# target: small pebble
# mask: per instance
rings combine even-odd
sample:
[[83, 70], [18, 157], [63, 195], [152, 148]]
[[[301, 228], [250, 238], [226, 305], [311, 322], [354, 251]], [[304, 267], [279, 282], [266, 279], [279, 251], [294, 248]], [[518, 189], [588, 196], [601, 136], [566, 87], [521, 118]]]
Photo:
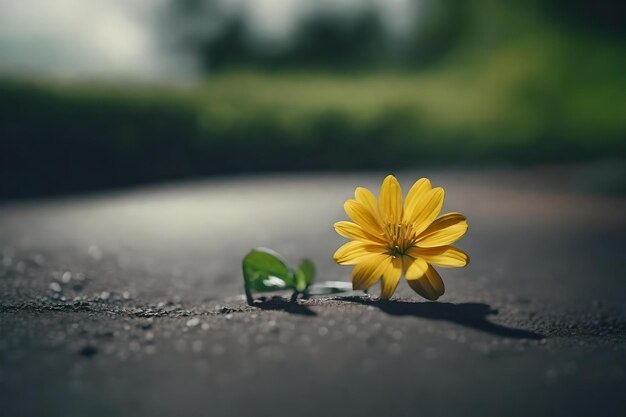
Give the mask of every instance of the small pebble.
[[53, 282], [49, 284], [49, 287], [52, 291], [57, 292], [61, 292], [62, 290], [62, 289], [59, 283], [55, 282]]
[[186, 326], [191, 327], [195, 327], [199, 325], [200, 324], [200, 320], [199, 319], [194, 317], [194, 318], [189, 319], [186, 323]]

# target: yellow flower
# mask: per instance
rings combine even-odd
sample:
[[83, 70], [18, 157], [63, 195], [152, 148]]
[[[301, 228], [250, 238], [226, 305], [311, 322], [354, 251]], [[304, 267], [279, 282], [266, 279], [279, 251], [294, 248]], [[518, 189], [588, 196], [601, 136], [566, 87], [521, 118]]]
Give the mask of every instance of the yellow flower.
[[382, 183], [379, 200], [367, 189], [362, 187], [355, 188], [355, 200], [346, 200], [344, 209], [353, 222], [341, 221], [333, 224], [337, 234], [352, 240], [339, 248], [334, 255], [335, 262], [344, 265], [355, 265], [351, 275], [354, 290], [366, 290], [382, 279], [380, 298], [387, 300], [393, 295], [403, 273], [412, 289], [426, 299], [436, 300], [445, 292], [444, 284], [440, 276], [431, 264], [447, 267], [465, 267], [469, 262], [469, 257], [462, 251], [449, 245], [462, 237], [468, 229], [466, 217], [459, 213], [449, 213], [438, 217], [443, 205], [444, 191], [441, 187], [433, 188], [427, 178], [419, 179], [410, 189], [403, 204], [401, 187], [396, 178], [389, 174]]

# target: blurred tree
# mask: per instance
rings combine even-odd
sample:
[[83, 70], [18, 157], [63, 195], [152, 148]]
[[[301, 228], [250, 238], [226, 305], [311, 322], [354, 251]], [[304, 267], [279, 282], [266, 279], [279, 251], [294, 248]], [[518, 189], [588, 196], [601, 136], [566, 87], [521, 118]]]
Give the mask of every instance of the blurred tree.
[[469, 2], [465, 0], [423, 0], [421, 11], [408, 39], [402, 47], [405, 65], [413, 67], [423, 67], [437, 62], [458, 46], [467, 34], [470, 27], [470, 12]]
[[374, 10], [367, 9], [354, 16], [348, 17], [330, 14], [319, 14], [311, 16], [299, 25], [294, 36], [294, 42], [280, 59], [288, 66], [297, 66], [314, 67], [326, 69], [339, 69], [346, 68], [353, 69], [365, 66], [377, 66], [384, 62], [386, 46], [386, 36], [379, 17]]
[[166, 25], [178, 36], [181, 47], [195, 49], [204, 68], [209, 71], [219, 71], [232, 68], [292, 69], [353, 70], [386, 67], [411, 67], [429, 65], [443, 57], [458, 43], [467, 28], [467, 0], [421, 0], [420, 7], [414, 9], [420, 13], [411, 19], [415, 24], [402, 36], [392, 35], [382, 21], [380, 11], [370, 4], [366, 4], [350, 13], [324, 10], [309, 13], [302, 18], [287, 39], [279, 45], [272, 45], [258, 40], [250, 29], [250, 23], [241, 12], [226, 11], [221, 3], [214, 0], [182, 0], [172, 2], [169, 19], [176, 24]]
[[244, 21], [239, 17], [235, 17], [222, 30], [219, 35], [207, 40], [201, 44], [201, 61], [205, 69], [218, 70], [229, 67], [251, 66], [256, 60], [257, 53], [246, 38]]
[[216, 0], [172, 0], [171, 13], [167, 18], [175, 24], [166, 25], [179, 41], [180, 48], [192, 48], [206, 71], [220, 71], [237, 68], [329, 70], [333, 71], [396, 68], [412, 69], [435, 65], [455, 51], [471, 48], [488, 48], [496, 43], [524, 37], [539, 30], [544, 31], [565, 26], [578, 34], [610, 34], [622, 37], [626, 32], [624, 22], [626, 7], [622, 1], [614, 0], [534, 0], [524, 3], [505, 4], [496, 0], [420, 0], [406, 12], [412, 14], [410, 27], [399, 35], [389, 30], [382, 20], [380, 9], [374, 7], [374, 3], [366, 3], [348, 13], [318, 8], [302, 17], [280, 43], [259, 39], [257, 34], [251, 27], [254, 23], [243, 10], [235, 7], [225, 7], [223, 2]]
[[268, 69], [276, 69], [283, 68], [296, 69], [301, 67], [322, 69], [337, 70], [379, 65], [384, 59], [386, 36], [378, 15], [372, 10], [368, 9], [353, 16], [345, 16], [329, 13], [315, 14], [306, 18], [297, 27], [289, 42], [283, 46], [273, 47], [255, 41], [251, 36], [243, 19], [237, 15], [228, 21], [217, 36], [205, 38], [201, 44], [202, 61], [210, 71], [241, 67], [252, 67]]

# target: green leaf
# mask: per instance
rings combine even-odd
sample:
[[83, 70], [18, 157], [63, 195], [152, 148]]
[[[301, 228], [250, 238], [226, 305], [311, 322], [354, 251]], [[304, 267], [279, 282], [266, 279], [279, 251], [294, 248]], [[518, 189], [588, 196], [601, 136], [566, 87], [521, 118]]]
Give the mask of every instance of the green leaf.
[[307, 285], [311, 284], [315, 275], [315, 267], [312, 261], [308, 259], [304, 259], [300, 264], [298, 270], [302, 272], [305, 278], [305, 281]]
[[311, 285], [307, 290], [307, 295], [325, 295], [345, 292], [349, 292], [353, 291], [352, 285], [350, 282], [338, 281], [326, 281]]
[[243, 268], [244, 282], [248, 296], [250, 289], [260, 292], [274, 291], [288, 289], [295, 289], [295, 284], [293, 274], [288, 267], [285, 261], [275, 252], [269, 249], [263, 248], [255, 248], [246, 255], [243, 260]]
[[315, 272], [315, 268], [311, 260], [306, 259], [301, 262], [299, 267], [294, 271], [295, 282], [296, 284], [295, 289], [299, 292], [303, 292], [311, 283], [313, 279]]

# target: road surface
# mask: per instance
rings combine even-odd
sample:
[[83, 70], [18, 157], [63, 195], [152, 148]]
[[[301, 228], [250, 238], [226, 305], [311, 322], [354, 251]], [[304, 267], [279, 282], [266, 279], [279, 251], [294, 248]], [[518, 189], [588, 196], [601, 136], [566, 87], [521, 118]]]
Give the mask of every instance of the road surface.
[[384, 304], [358, 294], [316, 298], [293, 305], [283, 299], [269, 297], [251, 308], [243, 300], [241, 259], [250, 248], [261, 245], [279, 251], [293, 264], [307, 256], [317, 264], [317, 280], [348, 280], [350, 268], [333, 264], [332, 253], [344, 240], [332, 231], [333, 222], [346, 218], [341, 206], [357, 185], [377, 188], [387, 173], [274, 175], [230, 177], [47, 200], [7, 203], [0, 207], [0, 416], [301, 416], [454, 416], [626, 416], [626, 197], [594, 192], [577, 166], [515, 170], [398, 172], [404, 190], [421, 175], [446, 188], [445, 210], [465, 213], [471, 230], [457, 245], [469, 253], [473, 261], [467, 269], [440, 269], [448, 290], [439, 302], [425, 302], [402, 282], [393, 301]]

